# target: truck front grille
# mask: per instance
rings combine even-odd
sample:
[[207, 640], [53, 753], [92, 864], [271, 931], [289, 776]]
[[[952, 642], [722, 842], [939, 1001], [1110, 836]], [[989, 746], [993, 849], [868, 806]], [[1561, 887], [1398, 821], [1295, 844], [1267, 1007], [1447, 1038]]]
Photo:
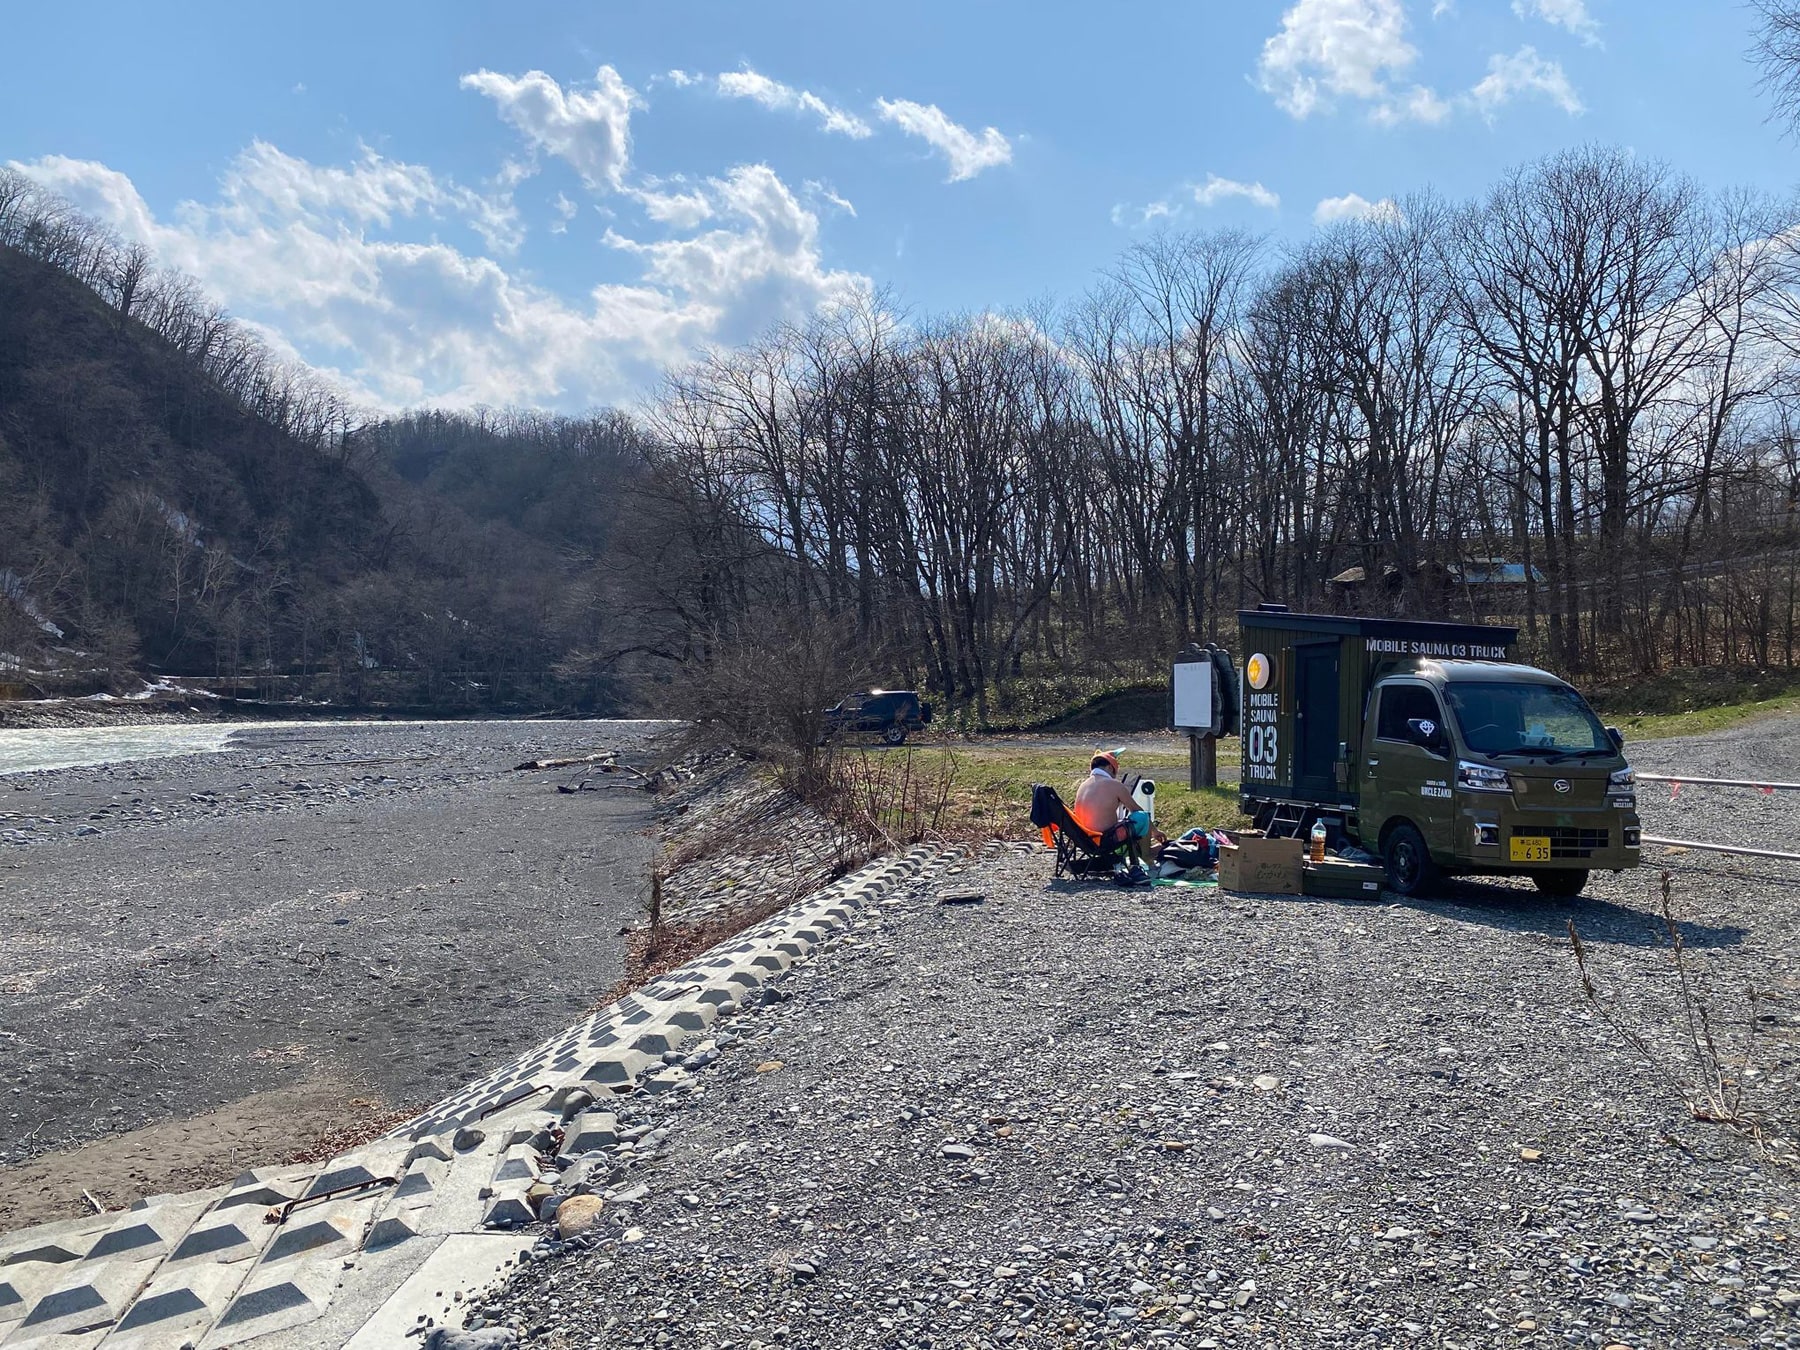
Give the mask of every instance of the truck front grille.
[[1550, 838], [1552, 860], [1577, 860], [1589, 858], [1594, 852], [1608, 849], [1610, 841], [1610, 831], [1606, 829], [1586, 829], [1570, 827], [1514, 826], [1512, 832], [1514, 837]]

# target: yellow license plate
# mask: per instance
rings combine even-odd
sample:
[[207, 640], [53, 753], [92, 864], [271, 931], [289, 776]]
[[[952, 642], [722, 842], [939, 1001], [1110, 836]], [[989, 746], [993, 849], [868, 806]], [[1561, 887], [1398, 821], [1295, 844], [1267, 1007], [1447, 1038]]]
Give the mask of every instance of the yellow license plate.
[[1551, 842], [1548, 837], [1534, 836], [1512, 837], [1510, 844], [1510, 857], [1512, 862], [1533, 863], [1546, 863], [1552, 861]]

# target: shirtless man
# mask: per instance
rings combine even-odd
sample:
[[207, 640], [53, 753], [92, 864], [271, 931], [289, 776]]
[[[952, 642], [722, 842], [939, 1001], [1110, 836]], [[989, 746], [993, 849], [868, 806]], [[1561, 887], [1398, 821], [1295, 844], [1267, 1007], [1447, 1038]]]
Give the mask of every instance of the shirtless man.
[[1131, 824], [1131, 855], [1147, 867], [1151, 862], [1150, 850], [1152, 829], [1148, 813], [1142, 810], [1121, 781], [1118, 759], [1112, 752], [1099, 751], [1091, 759], [1089, 776], [1081, 782], [1070, 811], [1077, 823], [1097, 837], [1125, 819]]

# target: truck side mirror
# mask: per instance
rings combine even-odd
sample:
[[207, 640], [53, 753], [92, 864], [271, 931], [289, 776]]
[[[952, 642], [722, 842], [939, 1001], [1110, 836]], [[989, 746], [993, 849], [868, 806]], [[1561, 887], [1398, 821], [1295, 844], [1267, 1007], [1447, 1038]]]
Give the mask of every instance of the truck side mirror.
[[1430, 752], [1440, 753], [1447, 749], [1447, 738], [1438, 723], [1430, 719], [1410, 719], [1407, 723], [1408, 741], [1413, 744]]
[[1617, 726], [1607, 726], [1605, 731], [1615, 750], [1623, 751], [1624, 739], [1622, 731]]

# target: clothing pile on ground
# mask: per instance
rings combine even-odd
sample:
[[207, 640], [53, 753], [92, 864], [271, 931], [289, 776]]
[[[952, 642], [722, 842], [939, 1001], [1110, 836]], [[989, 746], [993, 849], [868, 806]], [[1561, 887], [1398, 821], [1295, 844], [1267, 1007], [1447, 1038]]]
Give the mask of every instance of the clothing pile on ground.
[[1223, 832], [1196, 827], [1163, 845], [1157, 853], [1157, 880], [1181, 881], [1199, 884], [1215, 884], [1219, 849], [1230, 844], [1230, 837]]

